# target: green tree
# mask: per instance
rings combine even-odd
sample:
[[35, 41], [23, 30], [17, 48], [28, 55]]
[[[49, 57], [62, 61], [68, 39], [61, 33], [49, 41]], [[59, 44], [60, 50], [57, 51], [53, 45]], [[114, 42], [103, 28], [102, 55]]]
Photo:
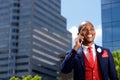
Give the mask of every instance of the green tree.
[[17, 77], [14, 76], [9, 79], [11, 80], [21, 80]]
[[116, 51], [112, 52], [112, 53], [116, 67], [116, 69], [118, 76], [119, 80], [120, 80], [120, 50]]
[[26, 75], [28, 76], [22, 76], [22, 79], [19, 78], [14, 76], [11, 77], [10, 80], [42, 80], [42, 77], [38, 75], [36, 75], [32, 77], [31, 75]]
[[31, 80], [32, 78], [32, 76], [30, 75], [26, 76], [22, 76], [22, 80]]
[[37, 75], [35, 76], [30, 80], [42, 80], [42, 77]]

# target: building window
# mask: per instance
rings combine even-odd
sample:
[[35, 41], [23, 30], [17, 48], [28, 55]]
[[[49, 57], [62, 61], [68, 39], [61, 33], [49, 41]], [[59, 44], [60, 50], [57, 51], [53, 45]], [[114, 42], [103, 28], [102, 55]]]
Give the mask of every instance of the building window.
[[13, 53], [17, 53], [19, 51], [16, 49], [12, 49], [11, 52]]
[[12, 39], [16, 39], [17, 41], [18, 37], [19, 36], [14, 35], [12, 35]]
[[19, 26], [19, 23], [15, 22], [10, 23], [13, 25], [11, 26]]
[[17, 3], [12, 4], [16, 7], [20, 7], [20, 5], [21, 4]]
[[20, 10], [18, 9], [13, 9], [13, 13], [20, 13]]

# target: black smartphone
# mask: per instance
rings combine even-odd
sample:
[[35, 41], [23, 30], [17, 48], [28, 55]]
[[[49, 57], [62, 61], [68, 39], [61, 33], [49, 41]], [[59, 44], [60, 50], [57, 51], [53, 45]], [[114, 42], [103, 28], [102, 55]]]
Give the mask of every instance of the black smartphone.
[[[77, 34], [79, 35], [80, 34], [82, 37], [82, 32], [85, 27], [84, 25], [80, 31], [80, 33]], [[82, 45], [83, 40], [79, 40], [79, 41]], [[84, 37], [83, 38], [84, 40]]]
[[[82, 45], [83, 40], [78, 39], [80, 40], [79, 41]], [[78, 35], [80, 34], [79, 32]]]

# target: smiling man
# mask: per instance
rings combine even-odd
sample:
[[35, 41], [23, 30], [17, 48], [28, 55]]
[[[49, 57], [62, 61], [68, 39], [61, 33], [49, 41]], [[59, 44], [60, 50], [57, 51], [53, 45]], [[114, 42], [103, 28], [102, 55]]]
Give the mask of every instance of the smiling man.
[[67, 52], [66, 56], [65, 57], [65, 58], [61, 64], [60, 68], [63, 73], [70, 73], [73, 69], [74, 74], [73, 79], [76, 80], [110, 80], [108, 79], [113, 80], [118, 80], [117, 73], [116, 73], [114, 61], [112, 56], [110, 50], [99, 46], [94, 43], [95, 34], [96, 34], [94, 27], [92, 23], [88, 21], [83, 21], [85, 22], [82, 22], [78, 28], [78, 35], [75, 40], [75, 44], [73, 48]]

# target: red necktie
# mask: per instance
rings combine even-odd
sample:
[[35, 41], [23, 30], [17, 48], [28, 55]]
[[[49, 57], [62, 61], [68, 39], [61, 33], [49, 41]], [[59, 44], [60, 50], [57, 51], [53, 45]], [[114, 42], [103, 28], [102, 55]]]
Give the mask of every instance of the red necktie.
[[92, 47], [88, 47], [89, 60], [89, 61], [93, 68], [94, 63], [93, 54]]

